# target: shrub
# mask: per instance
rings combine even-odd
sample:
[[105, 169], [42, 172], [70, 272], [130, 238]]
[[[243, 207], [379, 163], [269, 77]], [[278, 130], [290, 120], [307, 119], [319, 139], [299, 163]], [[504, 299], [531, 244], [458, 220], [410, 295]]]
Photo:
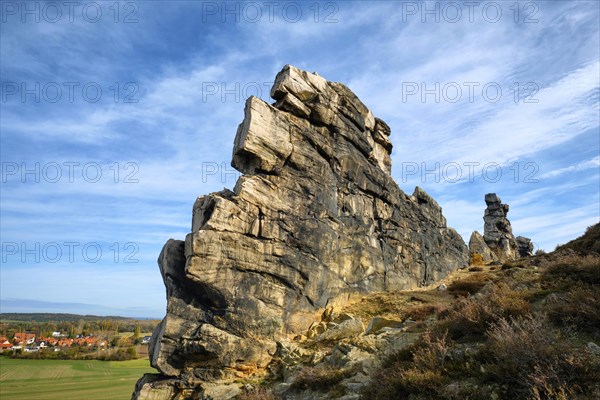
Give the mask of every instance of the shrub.
[[279, 397], [274, 394], [270, 389], [261, 388], [257, 388], [237, 396], [236, 399], [239, 400], [279, 400]]
[[129, 347], [128, 349], [127, 347], [127, 352], [131, 357], [132, 359], [136, 359], [137, 357], [137, 351], [135, 347]]
[[403, 366], [408, 366], [412, 365], [413, 357], [414, 352], [423, 346], [423, 343], [418, 340], [416, 342], [397, 351], [392, 353], [385, 358], [384, 359], [381, 364], [382, 368], [387, 369], [394, 367]]
[[520, 291], [511, 289], [507, 284], [498, 284], [490, 290], [487, 300], [495, 310], [498, 316], [505, 318], [509, 318], [524, 317], [532, 313], [531, 305], [523, 298], [527, 295], [527, 292]]
[[479, 272], [483, 271], [483, 267], [475, 265], [476, 266], [472, 266], [468, 268], [468, 271], [473, 272]]
[[448, 287], [448, 291], [456, 295], [463, 295], [463, 296], [476, 294], [478, 292], [491, 280], [486, 274], [481, 273], [477, 273], [470, 276], [464, 279], [458, 280], [451, 283]]
[[101, 361], [124, 361], [131, 360], [137, 358], [137, 353], [135, 348], [131, 347], [126, 349], [120, 348], [117, 351], [107, 352], [96, 357], [90, 357], [90, 359], [97, 359]]
[[445, 306], [441, 303], [434, 303], [432, 304], [425, 304], [413, 306], [407, 309], [406, 313], [406, 317], [414, 320], [415, 321], [421, 321], [426, 319], [433, 314], [437, 314], [444, 310]]
[[468, 336], [483, 336], [489, 324], [493, 322], [497, 319], [496, 314], [487, 303], [475, 300], [471, 298], [462, 298], [456, 301], [451, 308], [446, 313], [441, 315], [441, 320], [436, 329], [448, 331], [453, 339], [457, 339]]
[[489, 362], [486, 367], [488, 378], [498, 383], [504, 388], [506, 397], [540, 399], [571, 398], [574, 392], [590, 393], [598, 377], [599, 367], [588, 353], [574, 350], [568, 347], [565, 342], [539, 320], [530, 316], [510, 320], [503, 318], [489, 328], [486, 348]]
[[417, 343], [410, 347], [402, 350], [386, 360], [381, 368], [375, 372], [371, 384], [363, 388], [361, 394], [363, 399], [391, 400], [412, 398], [441, 399], [445, 398], [443, 391], [445, 385], [450, 379], [443, 374], [450, 343], [445, 334], [436, 337], [432, 332], [425, 332]]
[[523, 268], [525, 267], [523, 263], [519, 262], [514, 262], [508, 261], [510, 262], [505, 262], [501, 267], [502, 270], [506, 270], [516, 268]]
[[416, 348], [413, 352], [413, 359], [414, 367], [424, 371], [427, 370], [431, 370], [440, 372], [444, 370], [445, 363], [451, 343], [446, 332], [436, 337], [433, 332], [427, 331], [420, 338], [421, 345]]
[[484, 260], [482, 255], [478, 253], [471, 253], [470, 256], [470, 264], [475, 266], [484, 265]]
[[329, 367], [318, 367], [306, 366], [301, 369], [291, 384], [291, 388], [303, 390], [309, 389], [317, 391], [328, 391], [343, 380], [351, 375], [351, 371]]

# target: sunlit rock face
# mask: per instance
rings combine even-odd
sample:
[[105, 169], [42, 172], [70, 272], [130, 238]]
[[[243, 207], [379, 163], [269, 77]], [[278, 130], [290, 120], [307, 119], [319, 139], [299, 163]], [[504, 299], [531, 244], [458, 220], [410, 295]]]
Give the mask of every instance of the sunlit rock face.
[[184, 241], [168, 240], [159, 258], [160, 269], [167, 289], [167, 315], [154, 334], [151, 345], [151, 362], [161, 375], [147, 375], [138, 382], [133, 399], [180, 399], [227, 398], [236, 394], [235, 379], [251, 374], [266, 367], [275, 353], [277, 340], [305, 332], [327, 306], [346, 302], [355, 295], [378, 291], [405, 289], [431, 283], [468, 263], [468, 251], [461, 237], [447, 225], [440, 206], [419, 187], [410, 195], [405, 194], [391, 178], [391, 155], [390, 128], [373, 114], [346, 86], [286, 65], [277, 76], [271, 92], [275, 102], [271, 105], [253, 96], [246, 101], [244, 120], [239, 126], [234, 143], [232, 165], [243, 174], [233, 189], [198, 197], [193, 207], [192, 230]]

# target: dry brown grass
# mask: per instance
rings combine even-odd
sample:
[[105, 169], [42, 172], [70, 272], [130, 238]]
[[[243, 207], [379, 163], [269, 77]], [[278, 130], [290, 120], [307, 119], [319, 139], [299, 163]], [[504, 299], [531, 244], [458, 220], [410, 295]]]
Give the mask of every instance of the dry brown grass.
[[523, 262], [519, 261], [508, 261], [510, 262], [505, 262], [501, 267], [502, 270], [507, 270], [515, 268], [525, 268], [525, 264]]
[[[447, 295], [459, 296], [450, 304], [447, 298], [424, 302], [416, 295], [404, 305], [404, 314], [420, 322], [421, 329], [432, 331], [412, 345], [388, 357], [373, 377], [373, 383], [362, 392], [363, 399], [444, 399], [454, 400], [490, 398], [493, 392], [500, 398], [537, 400], [600, 399], [600, 359], [585, 348], [591, 336], [600, 337], [600, 257], [550, 254], [529, 260], [506, 263], [500, 268], [492, 267], [479, 270], [480, 266], [472, 266], [470, 271], [457, 271], [445, 280], [448, 287]], [[548, 302], [540, 301], [550, 295], [555, 299]], [[431, 315], [438, 315], [437, 323], [430, 320]], [[420, 293], [434, 293], [429, 289]]]
[[567, 244], [561, 246], [557, 246], [557, 251], [572, 250], [581, 255], [586, 255], [593, 254], [600, 255], [600, 223], [595, 224], [595, 225], [588, 227], [584, 235], [567, 243]]
[[447, 304], [437, 302], [437, 303], [426, 304], [422, 304], [410, 306], [405, 310], [404, 309], [403, 314], [406, 318], [410, 318], [415, 321], [421, 321], [425, 320], [431, 316], [439, 314], [447, 308]]
[[367, 296], [358, 301], [348, 305], [341, 310], [341, 312], [345, 312], [361, 318], [367, 320], [375, 316], [379, 316], [389, 318], [398, 318], [400, 312], [406, 308], [409, 303], [409, 297], [400, 293], [392, 293], [380, 292]]
[[416, 321], [422, 321], [433, 315], [442, 311], [452, 302], [453, 298], [451, 294], [433, 289], [421, 290], [394, 292], [385, 292], [375, 293], [365, 297], [342, 308], [340, 312], [347, 313], [362, 319], [367, 325], [371, 318], [376, 316], [393, 319], [405, 319], [410, 318]]

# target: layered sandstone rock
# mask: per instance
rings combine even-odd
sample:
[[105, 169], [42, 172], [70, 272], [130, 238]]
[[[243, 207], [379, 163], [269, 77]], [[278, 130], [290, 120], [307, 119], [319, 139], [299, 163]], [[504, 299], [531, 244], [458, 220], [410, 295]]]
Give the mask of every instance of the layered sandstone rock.
[[277, 340], [306, 332], [327, 306], [345, 303], [353, 296], [370, 292], [405, 289], [428, 284], [467, 264], [468, 251], [461, 237], [447, 225], [440, 206], [420, 188], [416, 188], [412, 196], [405, 194], [391, 178], [391, 155], [390, 128], [378, 118], [343, 84], [329, 82], [317, 75], [286, 66], [277, 76], [270, 95], [277, 101], [272, 106], [254, 97], [247, 99], [244, 119], [238, 129], [234, 144], [232, 165], [243, 174], [232, 191], [225, 190], [198, 198], [193, 208], [192, 229], [184, 241], [168, 240], [159, 256], [159, 265], [167, 290], [167, 315], [154, 333], [150, 348], [152, 365], [161, 373], [157, 376], [147, 375], [138, 382], [133, 399], [180, 399], [229, 398], [236, 387], [224, 384], [266, 367], [277, 349]]
[[498, 195], [494, 193], [489, 193], [485, 195], [485, 201], [487, 206], [484, 216], [484, 239], [486, 243], [495, 255], [502, 261], [516, 259], [518, 256], [518, 246], [515, 237], [513, 236], [511, 224], [507, 217], [510, 205], [502, 203]]
[[484, 215], [484, 236], [476, 231], [472, 233], [469, 243], [470, 263], [476, 263], [480, 262], [485, 264], [495, 261], [507, 261], [516, 259], [522, 257], [531, 256], [533, 251], [533, 245], [530, 239], [522, 236], [514, 237], [510, 222], [507, 217], [509, 209], [509, 205], [502, 203], [498, 195], [494, 193], [489, 193], [485, 195], [485, 201], [487, 206]]

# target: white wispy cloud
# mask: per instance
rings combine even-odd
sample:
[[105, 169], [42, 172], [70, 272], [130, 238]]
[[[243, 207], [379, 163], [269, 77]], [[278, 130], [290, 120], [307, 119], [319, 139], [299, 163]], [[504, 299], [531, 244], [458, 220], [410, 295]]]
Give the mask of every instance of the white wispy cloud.
[[546, 173], [540, 176], [543, 178], [550, 178], [557, 177], [564, 174], [582, 171], [589, 169], [596, 168], [596, 169], [600, 168], [600, 156], [599, 156], [592, 159], [580, 162], [580, 163], [566, 167], [557, 169]]

